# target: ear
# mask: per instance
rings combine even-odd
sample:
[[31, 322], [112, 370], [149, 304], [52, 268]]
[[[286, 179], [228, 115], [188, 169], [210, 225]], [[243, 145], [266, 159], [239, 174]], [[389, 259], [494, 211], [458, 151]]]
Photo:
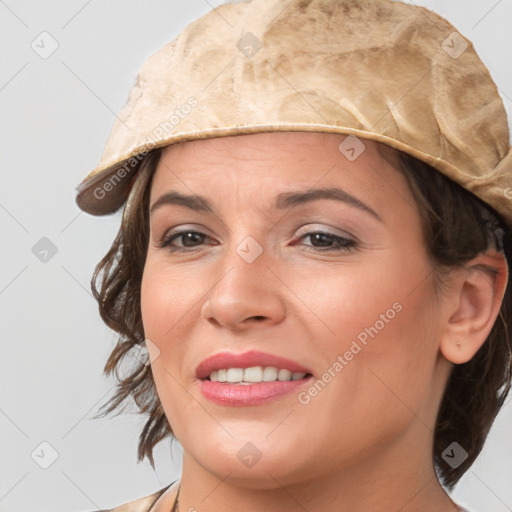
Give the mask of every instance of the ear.
[[441, 339], [440, 350], [444, 357], [449, 361], [455, 364], [468, 362], [485, 342], [492, 328], [499, 313], [508, 280], [508, 270], [505, 255], [494, 250], [490, 250], [479, 255], [465, 265], [460, 271], [460, 279], [455, 280], [456, 286], [450, 293], [455, 293], [454, 310], [449, 317], [448, 323]]

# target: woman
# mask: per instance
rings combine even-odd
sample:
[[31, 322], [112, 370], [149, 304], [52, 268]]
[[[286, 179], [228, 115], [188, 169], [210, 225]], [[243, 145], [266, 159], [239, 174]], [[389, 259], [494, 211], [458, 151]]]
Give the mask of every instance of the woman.
[[510, 387], [510, 292], [509, 279], [512, 167], [506, 116], [494, 83], [473, 49], [445, 20], [422, 8], [389, 1], [314, 0], [310, 1], [257, 0], [222, 6], [189, 26], [178, 38], [148, 60], [112, 132], [100, 164], [79, 186], [77, 201], [82, 209], [96, 215], [111, 213], [126, 203], [119, 235], [95, 272], [93, 287], [104, 321], [121, 336], [106, 366], [106, 373], [117, 372], [125, 355], [145, 345], [149, 357], [122, 377], [108, 412], [130, 397], [149, 418], [140, 437], [139, 457], [152, 459], [152, 448], [167, 435], [174, 435], [184, 448], [182, 479], [152, 495], [114, 510], [159, 511], [175, 510], [447, 511], [462, 510], [447, 493], [475, 460]]

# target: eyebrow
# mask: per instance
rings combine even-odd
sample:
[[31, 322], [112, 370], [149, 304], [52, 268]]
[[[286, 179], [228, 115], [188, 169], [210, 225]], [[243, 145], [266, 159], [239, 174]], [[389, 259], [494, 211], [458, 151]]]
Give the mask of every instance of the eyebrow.
[[[383, 221], [379, 214], [360, 200], [340, 188], [330, 187], [331, 188], [312, 189], [302, 192], [286, 192], [278, 195], [274, 204], [274, 208], [281, 210], [322, 199], [329, 199], [344, 202], [369, 214], [381, 222]], [[215, 210], [212, 205], [205, 197], [194, 194], [189, 195], [174, 191], [170, 191], [160, 196], [152, 205], [150, 209], [151, 214], [159, 208], [165, 205], [180, 205], [202, 213], [207, 213], [216, 214]]]

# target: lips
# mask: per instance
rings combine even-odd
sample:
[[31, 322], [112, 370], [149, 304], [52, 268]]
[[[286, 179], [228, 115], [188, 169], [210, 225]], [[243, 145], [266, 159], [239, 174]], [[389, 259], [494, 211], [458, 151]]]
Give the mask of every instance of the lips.
[[[196, 376], [200, 381], [200, 390], [203, 396], [210, 401], [219, 405], [240, 407], [247, 406], [260, 405], [288, 395], [306, 385], [312, 378], [312, 371], [292, 360], [266, 353], [255, 351], [251, 351], [242, 354], [220, 353], [210, 357], [201, 362], [196, 369]], [[265, 373], [272, 375], [272, 369], [279, 369], [278, 373], [280, 377], [276, 380], [272, 380], [260, 382], [240, 382], [240, 379], [229, 379], [233, 382], [228, 382], [224, 379], [218, 379], [219, 375], [236, 373], [241, 375], [246, 374], [245, 369], [252, 373], [257, 367], [269, 370]], [[284, 378], [293, 374], [293, 378]]]
[[197, 366], [196, 371], [196, 378], [203, 379], [209, 377], [212, 371], [233, 368], [239, 368], [243, 369], [260, 366], [265, 367], [274, 367], [286, 370], [293, 373], [299, 373], [312, 374], [311, 370], [289, 359], [262, 352], [255, 351], [251, 351], [240, 354], [234, 354], [225, 352], [216, 354], [206, 359]]

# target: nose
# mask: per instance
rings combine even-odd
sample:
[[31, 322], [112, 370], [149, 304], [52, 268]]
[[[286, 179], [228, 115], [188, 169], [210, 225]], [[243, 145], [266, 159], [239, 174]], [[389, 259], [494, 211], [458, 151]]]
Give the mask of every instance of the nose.
[[222, 262], [222, 269], [209, 293], [201, 311], [203, 318], [217, 326], [222, 326], [235, 331], [242, 331], [259, 326], [265, 326], [276, 325], [284, 320], [286, 312], [283, 291], [283, 287], [275, 272], [271, 270], [272, 265], [271, 260], [265, 255], [265, 251], [254, 261], [248, 262], [233, 249], [224, 258]]

